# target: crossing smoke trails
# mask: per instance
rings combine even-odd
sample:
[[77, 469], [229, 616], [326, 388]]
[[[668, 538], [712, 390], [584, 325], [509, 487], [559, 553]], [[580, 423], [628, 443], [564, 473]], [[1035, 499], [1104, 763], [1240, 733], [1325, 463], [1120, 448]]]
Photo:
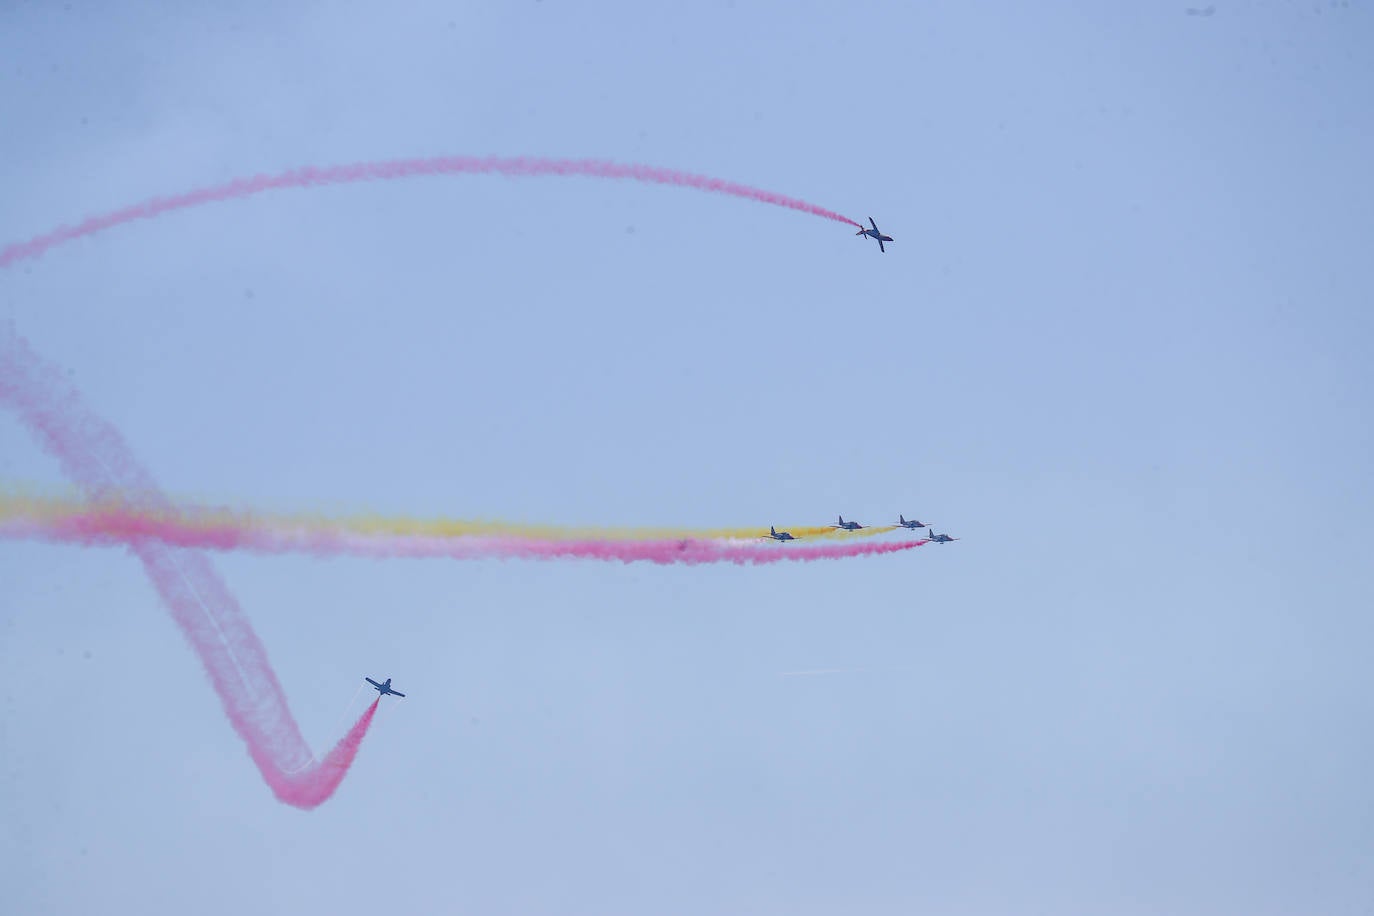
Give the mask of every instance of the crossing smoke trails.
[[626, 180], [683, 187], [742, 198], [799, 211], [861, 228], [861, 224], [834, 212], [799, 199], [716, 178], [652, 166], [585, 159], [450, 156], [368, 162], [326, 167], [307, 167], [276, 174], [244, 178], [167, 197], [153, 198], [124, 208], [88, 218], [74, 226], [62, 227], [0, 250], [0, 268], [38, 257], [55, 246], [127, 223], [209, 203], [249, 197], [271, 190], [390, 180], [422, 176], [477, 174], [496, 174], [509, 177], [572, 176]]
[[[751, 565], [890, 554], [923, 545], [926, 539], [881, 543], [844, 541], [864, 533], [892, 530], [881, 527], [843, 534], [844, 540], [809, 546], [764, 544], [753, 539], [755, 529], [716, 529], [716, 533], [682, 533], [667, 537], [665, 529], [647, 529], [653, 536], [631, 529], [562, 529], [539, 526], [510, 526], [497, 523], [438, 523], [403, 519], [378, 521], [276, 518], [237, 512], [177, 509], [151, 511], [122, 502], [85, 506], [67, 502], [0, 498], [0, 536], [96, 546], [148, 540], [175, 547], [217, 550], [240, 550], [268, 554], [299, 553], [321, 556], [346, 555], [365, 557], [447, 558], [454, 559], [507, 558], [544, 559], [577, 558], [630, 562], [698, 564], [728, 562]], [[815, 531], [833, 536], [827, 528]]]
[[[332, 795], [348, 771], [377, 710], [375, 702], [323, 759], [316, 762], [297, 725], [264, 648], [232, 594], [207, 558], [194, 550], [135, 535], [126, 541], [202, 664], [234, 730], [239, 734], [267, 784], [281, 801], [305, 809], [316, 807]], [[0, 326], [0, 403], [9, 406], [44, 448], [57, 459], [69, 479], [92, 501], [99, 502], [117, 493], [138, 492], [140, 508], [156, 512], [170, 508], [145, 470], [137, 463], [116, 429], [89, 410], [58, 368], [44, 361], [8, 326]]]
[[[165, 524], [175, 516], [172, 505], [137, 461], [115, 428], [89, 410], [59, 368], [43, 360], [9, 325], [0, 325], [0, 403], [14, 412], [92, 506], [119, 504], [128, 512], [123, 527], [59, 524], [46, 527], [37, 519], [8, 519], [4, 533], [88, 543], [123, 543], [138, 558], [180, 630], [201, 661], [231, 723], [269, 787], [281, 801], [305, 809], [317, 807], [334, 793], [351, 765], [378, 709], [376, 700], [322, 760], [314, 757], [300, 732], [264, 648], [239, 605], [201, 549], [241, 548], [391, 556], [593, 557], [626, 561], [755, 563], [893, 552], [917, 546], [921, 540], [892, 544], [829, 544], [803, 551], [769, 550], [765, 544], [736, 544], [727, 539], [563, 539], [491, 533], [464, 540], [438, 533], [382, 534], [344, 530], [284, 531], [209, 529]], [[681, 186], [783, 207], [858, 227], [855, 221], [805, 201], [719, 179], [655, 167], [590, 160], [523, 158], [436, 157], [308, 168], [240, 179], [167, 197], [154, 198], [0, 248], [0, 270], [38, 257], [56, 247], [124, 224], [210, 203], [244, 198], [273, 190], [439, 175], [494, 174], [510, 177], [577, 176]], [[160, 528], [133, 524], [140, 516], [164, 519]]]

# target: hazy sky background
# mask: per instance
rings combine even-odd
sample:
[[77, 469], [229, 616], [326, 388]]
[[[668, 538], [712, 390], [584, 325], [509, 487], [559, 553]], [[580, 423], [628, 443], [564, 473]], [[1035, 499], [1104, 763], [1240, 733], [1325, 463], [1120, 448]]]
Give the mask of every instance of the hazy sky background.
[[[1222, 3], [1209, 18], [1186, 15], [1187, 3], [699, 3], [103, 4], [0, 4], [0, 242], [152, 196], [299, 165], [443, 154], [594, 156], [693, 170], [796, 195], [879, 225], [896, 238], [885, 256], [834, 222], [690, 190], [588, 180], [452, 178], [286, 192], [188, 211], [77, 242], [0, 276], [0, 316], [61, 365], [174, 495], [247, 508], [476, 517], [583, 524], [782, 525], [919, 516], [966, 540], [895, 557], [753, 569], [215, 556], [268, 648], [304, 733], [323, 749], [362, 676], [391, 677], [412, 697], [382, 714], [337, 796], [311, 814], [275, 802], [136, 561], [124, 551], [0, 542], [0, 886], [9, 912], [827, 914], [1370, 913], [1374, 906], [1374, 758], [1370, 604], [1374, 186], [1374, 35], [1368, 3]], [[60, 471], [8, 414], [0, 417], [0, 484], [58, 487]]]

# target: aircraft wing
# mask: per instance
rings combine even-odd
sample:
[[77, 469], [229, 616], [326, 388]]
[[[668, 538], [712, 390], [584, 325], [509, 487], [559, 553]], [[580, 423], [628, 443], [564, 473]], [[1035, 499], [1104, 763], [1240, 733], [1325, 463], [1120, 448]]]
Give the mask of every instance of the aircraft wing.
[[878, 230], [875, 222], [871, 216], [870, 218], [870, 223], [872, 226], [875, 232], [878, 232]]
[[366, 681], [371, 684], [375, 687], [380, 688], [382, 685], [368, 677], [364, 677]]
[[880, 248], [880, 252], [886, 253], [885, 252], [885, 248], [883, 242], [883, 241], [880, 237], [879, 242]]
[[398, 692], [393, 690], [391, 693], [396, 696], [404, 698], [406, 695], [403, 693]]

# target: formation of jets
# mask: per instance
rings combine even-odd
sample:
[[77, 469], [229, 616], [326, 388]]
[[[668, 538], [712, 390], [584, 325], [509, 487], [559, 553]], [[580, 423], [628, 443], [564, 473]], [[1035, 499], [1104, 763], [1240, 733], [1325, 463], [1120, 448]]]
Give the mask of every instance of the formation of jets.
[[[927, 529], [927, 539], [938, 544], [946, 544], [960, 539], [944, 534], [937, 534], [929, 524], [918, 519], [906, 520], [903, 514], [899, 514], [899, 520], [896, 526], [911, 530]], [[871, 228], [860, 228], [856, 235], [868, 237], [877, 241], [881, 252], [885, 252], [885, 242], [893, 242], [893, 237], [883, 234], [878, 228], [874, 219], [870, 216], [869, 220]], [[838, 516], [837, 524], [828, 526], [835, 530], [856, 531], [867, 527], [855, 521], [845, 521], [842, 516]], [[770, 525], [770, 531], [766, 538], [781, 541], [790, 541], [798, 539], [787, 531], [779, 532]], [[1189, 14], [1210, 15], [1211, 7], [1204, 11], [1189, 10]]]
[[[938, 544], [949, 543], [960, 539], [944, 534], [936, 534], [928, 523], [917, 519], [907, 520], [903, 515], [899, 513], [899, 522], [894, 526], [912, 530], [927, 528], [927, 539]], [[855, 531], [870, 527], [861, 524], [856, 521], [845, 521], [842, 515], [837, 517], [837, 524], [827, 526], [834, 530]], [[797, 540], [796, 536], [786, 531], [777, 531], [775, 527], [770, 525], [770, 532], [761, 538], [785, 542]]]
[[[927, 528], [927, 539], [941, 545], [959, 540], [946, 534], [936, 534], [930, 525], [917, 519], [907, 520], [899, 513], [898, 526], [913, 530]], [[881, 251], [885, 253], [884, 243], [893, 241], [892, 237], [883, 234], [878, 228], [874, 219], [869, 218], [871, 228], [867, 229], [861, 227], [856, 234], [877, 240]], [[866, 527], [854, 521], [847, 522], [839, 515], [837, 525], [828, 526], [834, 529], [853, 531]], [[1188, 15], [1210, 16], [1214, 10], [1210, 6], [1204, 9], [1197, 10], [1189, 8]], [[773, 531], [770, 526], [771, 537], [780, 540], [793, 540], [793, 536], [785, 532], [781, 533]]]

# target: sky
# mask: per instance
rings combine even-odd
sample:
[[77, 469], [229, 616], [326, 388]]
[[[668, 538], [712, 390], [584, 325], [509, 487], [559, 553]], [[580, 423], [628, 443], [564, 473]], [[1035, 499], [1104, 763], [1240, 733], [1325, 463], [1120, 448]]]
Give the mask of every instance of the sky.
[[[1189, 16], [1187, 3], [725, 3], [99, 4], [0, 4], [0, 246], [153, 196], [300, 166], [437, 155], [594, 157], [683, 169], [778, 191], [879, 225], [895, 239], [884, 255], [841, 223], [690, 189], [576, 178], [443, 177], [269, 193], [116, 228], [0, 272], [0, 316], [67, 376], [174, 497], [252, 510], [696, 527], [926, 519], [963, 540], [892, 556], [761, 567], [211, 555], [265, 645], [303, 733], [321, 751], [362, 711], [361, 677], [393, 677], [408, 699], [383, 708], [335, 797], [306, 813], [273, 798], [141, 567], [126, 549], [0, 540], [0, 883], [14, 912], [279, 913], [1367, 913], [1374, 909], [1371, 646], [1371, 406], [1374, 22], [1366, 2], [1235, 2]], [[0, 414], [0, 487], [65, 491], [60, 469], [13, 415]]]

